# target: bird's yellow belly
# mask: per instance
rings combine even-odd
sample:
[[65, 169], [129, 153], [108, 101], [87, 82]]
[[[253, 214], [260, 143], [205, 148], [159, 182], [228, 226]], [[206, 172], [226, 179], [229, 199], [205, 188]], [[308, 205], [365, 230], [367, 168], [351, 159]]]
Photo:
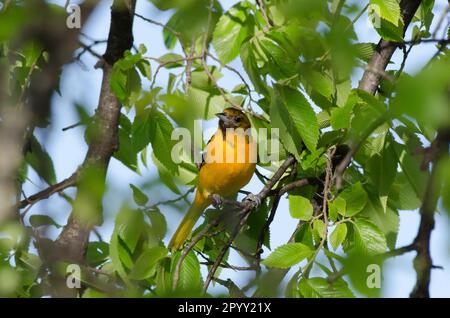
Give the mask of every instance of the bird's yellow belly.
[[225, 197], [235, 194], [250, 181], [254, 172], [256, 167], [256, 163], [210, 163], [204, 165], [201, 170], [199, 176], [199, 184], [203, 187], [201, 189], [206, 197], [211, 194], [218, 194]]

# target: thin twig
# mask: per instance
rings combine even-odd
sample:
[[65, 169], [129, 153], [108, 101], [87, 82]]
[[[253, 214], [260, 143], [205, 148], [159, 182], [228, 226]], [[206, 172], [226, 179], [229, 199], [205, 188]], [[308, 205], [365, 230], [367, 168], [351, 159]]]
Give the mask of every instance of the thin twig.
[[68, 188], [76, 185], [77, 179], [77, 173], [74, 173], [73, 175], [66, 179], [56, 184], [51, 186], [46, 189], [26, 198], [26, 199], [22, 200], [18, 205], [18, 209], [22, 209], [26, 207], [31, 204], [35, 204], [37, 202], [47, 198], [54, 194], [62, 191]]
[[235, 238], [238, 234], [245, 223], [251, 211], [255, 208], [269, 195], [271, 190], [275, 184], [279, 181], [288, 168], [296, 162], [294, 157], [290, 154], [287, 159], [283, 163], [280, 167], [266, 184], [260, 192], [256, 195], [254, 200], [248, 200], [244, 199], [242, 202], [245, 206], [239, 213], [241, 217], [240, 221], [234, 229], [229, 239], [225, 245], [220, 252], [212, 267], [209, 272], [206, 280], [204, 286], [205, 293], [210, 283], [216, 272], [218, 267], [226, 253], [232, 244]]
[[171, 33], [177, 37], [181, 34], [172, 28], [162, 23], [149, 18], [147, 18], [137, 13], [134, 13], [135, 16], [147, 22], [161, 27]]

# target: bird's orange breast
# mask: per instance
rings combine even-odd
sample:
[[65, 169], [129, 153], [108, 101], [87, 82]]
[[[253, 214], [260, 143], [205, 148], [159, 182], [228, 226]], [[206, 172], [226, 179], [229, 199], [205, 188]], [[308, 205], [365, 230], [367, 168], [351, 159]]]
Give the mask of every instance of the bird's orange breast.
[[256, 167], [256, 146], [250, 136], [228, 132], [225, 139], [219, 129], [208, 145], [206, 150], [205, 163], [202, 167], [199, 173], [199, 189], [205, 198], [214, 193], [225, 197], [236, 193], [249, 182], [253, 175]]

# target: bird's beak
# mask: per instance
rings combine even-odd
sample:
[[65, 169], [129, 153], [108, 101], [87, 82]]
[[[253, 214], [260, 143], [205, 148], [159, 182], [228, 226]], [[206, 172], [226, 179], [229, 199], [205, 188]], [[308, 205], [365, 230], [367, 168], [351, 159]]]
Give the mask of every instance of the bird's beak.
[[215, 114], [219, 119], [220, 120], [224, 122], [225, 123], [229, 121], [229, 119], [227, 115], [226, 114], [222, 112], [223, 113], [217, 113]]

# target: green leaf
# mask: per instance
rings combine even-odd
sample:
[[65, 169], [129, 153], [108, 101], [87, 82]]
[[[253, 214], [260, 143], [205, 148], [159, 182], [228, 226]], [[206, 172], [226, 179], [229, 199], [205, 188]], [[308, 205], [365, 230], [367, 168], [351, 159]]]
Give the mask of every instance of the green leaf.
[[174, 142], [171, 139], [173, 128], [172, 124], [164, 114], [156, 109], [156, 107], [153, 107], [149, 114], [150, 125], [149, 126], [149, 131], [150, 139], [155, 157], [163, 164], [168, 171], [174, 174], [178, 174], [178, 166], [173, 161], [171, 157], [171, 153]]
[[387, 244], [390, 249], [394, 249], [396, 245], [397, 237], [399, 229], [399, 217], [398, 212], [395, 208], [391, 203], [391, 200], [387, 205], [383, 197], [380, 197], [375, 188], [368, 183], [365, 187], [368, 194], [368, 199], [367, 203], [362, 212], [359, 216], [368, 218], [372, 222], [381, 230], [386, 238]]
[[[129, 55], [120, 60], [114, 64], [113, 70], [111, 76], [110, 83], [111, 89], [119, 100], [127, 107], [130, 107], [137, 99], [141, 91], [141, 80], [138, 72], [134, 67], [135, 63], [139, 62], [135, 60], [135, 56]], [[128, 64], [133, 63], [130, 68]], [[140, 54], [137, 55], [140, 59]]]
[[377, 255], [385, 252], [387, 248], [386, 238], [382, 231], [372, 222], [364, 218], [356, 218], [353, 223], [354, 226], [352, 227], [354, 232], [353, 242], [353, 246], [356, 250], [365, 254], [372, 255]]
[[332, 221], [333, 221], [337, 220], [338, 214], [343, 215], [347, 214], [346, 213], [346, 200], [341, 197], [337, 197], [331, 202], [329, 202], [329, 216]]
[[162, 240], [166, 234], [167, 230], [167, 223], [165, 218], [163, 214], [158, 210], [153, 210], [146, 212], [146, 213], [150, 220], [152, 227], [152, 231], [156, 236], [158, 239]]
[[138, 167], [137, 164], [137, 152], [133, 146], [132, 138], [130, 135], [129, 129], [123, 127], [119, 127], [119, 142], [120, 146], [118, 151], [114, 153], [114, 157], [121, 162], [127, 167], [133, 171], [137, 172]]
[[25, 159], [30, 166], [35, 170], [37, 174], [49, 184], [51, 185], [56, 183], [56, 176], [52, 160], [50, 156], [41, 145], [35, 136], [33, 135], [30, 140], [30, 148], [26, 155]]
[[404, 24], [400, 12], [400, 6], [397, 0], [370, 0], [369, 13], [369, 17], [374, 27], [383, 39], [387, 40], [398, 41], [402, 41], [403, 35]]
[[[200, 264], [198, 260], [193, 251], [191, 251], [185, 258], [182, 263], [179, 273], [179, 277], [178, 281], [177, 288], [178, 289], [186, 291], [200, 291], [202, 288], [202, 278], [200, 270]], [[176, 266], [178, 262], [179, 258], [181, 254], [179, 253], [173, 258], [171, 270], [173, 276], [174, 275]]]
[[376, 44], [372, 43], [357, 43], [355, 45], [357, 52], [357, 57], [361, 59], [366, 62], [369, 62], [376, 51]]
[[[182, 47], [191, 47], [193, 42], [200, 38], [203, 40], [206, 27], [209, 31], [208, 38], [209, 39], [217, 21], [222, 13], [222, 7], [218, 1], [213, 1], [213, 9], [209, 11], [210, 1], [200, 0], [198, 1], [184, 1], [180, 2], [174, 14], [170, 18], [166, 25], [168, 27], [163, 29], [164, 43], [168, 49], [173, 49], [177, 40], [180, 40]], [[179, 34], [174, 35], [172, 30]]]
[[415, 210], [421, 206], [421, 201], [416, 192], [409, 181], [404, 172], [398, 173], [394, 182], [390, 190], [388, 201], [388, 205], [391, 205], [400, 210]]
[[346, 201], [346, 208], [344, 212], [343, 216], [347, 216], [351, 217], [359, 213], [363, 209], [367, 202], [368, 197], [366, 192], [359, 181], [352, 186], [346, 189], [339, 194], [339, 197]]
[[156, 265], [159, 260], [163, 258], [167, 255], [168, 251], [165, 247], [161, 246], [157, 246], [147, 250], [142, 253], [136, 261], [129, 275], [129, 279], [140, 280], [146, 279], [156, 274]]
[[132, 188], [133, 193], [133, 197], [135, 202], [140, 206], [145, 206], [145, 205], [148, 201], [149, 200], [147, 195], [145, 194], [138, 188], [135, 185], [131, 184], [130, 185], [131, 190]]
[[254, 86], [256, 91], [261, 94], [265, 96], [269, 96], [269, 91], [266, 83], [264, 78], [263, 78], [257, 61], [256, 54], [255, 44], [250, 40], [243, 43], [241, 47], [240, 56], [242, 63], [244, 69]]
[[271, 118], [273, 114], [274, 119], [273, 126], [281, 129], [282, 142], [283, 140], [283, 136], [289, 136], [289, 137], [295, 145], [298, 153], [302, 149], [301, 142], [302, 140], [310, 151], [315, 151], [319, 136], [319, 124], [315, 113], [311, 106], [302, 93], [286, 86], [279, 85], [275, 85], [273, 101], [271, 108]]
[[136, 66], [139, 71], [143, 77], [144, 76], [146, 79], [150, 80], [152, 79], [151, 66], [151, 64], [146, 60], [143, 59], [137, 63]]
[[326, 230], [325, 225], [323, 221], [319, 219], [317, 219], [313, 221], [313, 232], [316, 242], [316, 243], [325, 238], [326, 232]]
[[365, 167], [367, 172], [373, 183], [377, 189], [380, 196], [387, 198], [388, 194], [395, 179], [396, 178], [398, 161], [395, 151], [393, 147], [393, 143], [390, 136], [389, 136], [384, 145], [384, 147], [379, 155], [375, 155], [370, 158]]
[[416, 120], [420, 127], [428, 127], [434, 130], [440, 127], [446, 127], [450, 125], [450, 107], [448, 107], [448, 69], [450, 69], [450, 58], [443, 56], [442, 58], [436, 59], [428, 67], [424, 68], [417, 74], [413, 77], [405, 75], [400, 77], [397, 86], [396, 96], [391, 100], [391, 110], [399, 117], [406, 115]]
[[295, 236], [295, 242], [299, 242], [304, 244], [311, 248], [312, 250], [314, 247], [314, 243], [312, 229], [310, 224], [308, 223], [302, 223], [300, 227]]
[[342, 243], [345, 239], [347, 234], [347, 227], [345, 223], [339, 223], [333, 231], [330, 236], [330, 242], [332, 247], [335, 252], [337, 249]]
[[127, 208], [122, 208], [116, 218], [117, 234], [123, 241], [131, 252], [134, 252], [139, 239], [141, 237], [142, 231], [144, 227], [144, 221], [143, 214], [139, 211], [132, 210]]
[[290, 194], [289, 197], [289, 210], [292, 217], [298, 219], [305, 221], [309, 221], [312, 217], [313, 213], [313, 207], [309, 199], [306, 198], [302, 196]]
[[[221, 93], [217, 88], [214, 81], [211, 78], [206, 72], [206, 70], [202, 67], [195, 70], [191, 72], [191, 83], [192, 87], [208, 92], [218, 95]], [[209, 72], [212, 77], [217, 82], [223, 75], [216, 66], [209, 66], [208, 68]]]
[[170, 69], [179, 67], [183, 67], [185, 58], [182, 56], [178, 54], [172, 53], [167, 53], [158, 58], [158, 60], [159, 64], [165, 68]]
[[88, 262], [91, 266], [97, 266], [104, 262], [108, 259], [109, 255], [109, 245], [108, 243], [99, 241], [94, 241], [96, 242], [89, 242], [86, 255], [86, 258]]
[[369, 9], [370, 14], [375, 15], [379, 18], [381, 18], [397, 26], [399, 25], [401, 18], [400, 10], [400, 6], [397, 0], [370, 0], [369, 3], [370, 4]]
[[214, 48], [222, 62], [225, 64], [230, 62], [236, 58], [239, 54], [242, 42], [251, 34], [253, 23], [253, 20], [248, 13], [249, 7], [249, 3], [245, 2], [239, 2], [222, 15], [217, 24], [214, 32], [212, 41]]
[[279, 246], [275, 249], [262, 263], [268, 267], [283, 268], [288, 268], [300, 262], [306, 258], [312, 255], [313, 250], [306, 245], [301, 243], [290, 243]]
[[350, 126], [350, 122], [352, 114], [353, 109], [357, 102], [358, 98], [357, 94], [353, 90], [348, 97], [346, 104], [342, 107], [336, 107], [332, 108], [330, 121], [333, 129], [335, 130], [342, 129], [348, 129]]
[[315, 277], [308, 279], [302, 278], [299, 283], [299, 289], [301, 294], [306, 298], [354, 298], [353, 294], [349, 288], [347, 283], [343, 279], [339, 279], [333, 282], [332, 284], [328, 283], [326, 279], [321, 277]]
[[29, 219], [30, 224], [34, 227], [46, 226], [53, 225], [57, 228], [61, 228], [61, 225], [60, 225], [53, 220], [50, 216], [44, 215], [38, 215], [34, 214], [36, 215], [31, 215]]

